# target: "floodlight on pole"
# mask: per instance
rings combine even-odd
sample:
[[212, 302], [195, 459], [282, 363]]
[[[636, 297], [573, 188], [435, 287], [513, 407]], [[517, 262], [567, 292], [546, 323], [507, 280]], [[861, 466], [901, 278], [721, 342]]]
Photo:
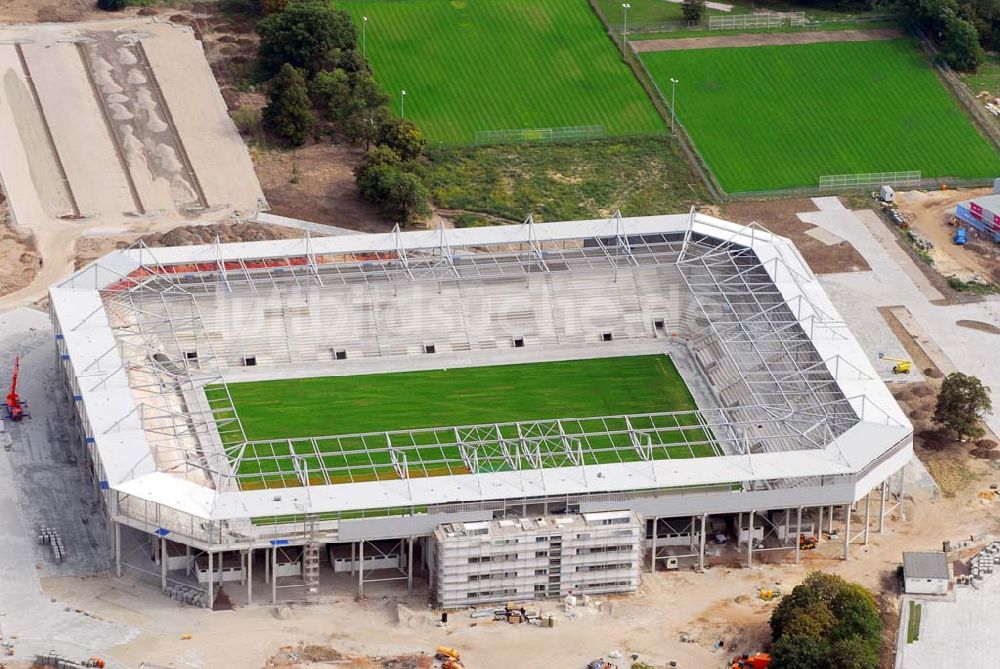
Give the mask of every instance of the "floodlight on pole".
[[623, 23], [622, 44], [623, 54], [624, 56], [627, 46], [627, 15], [628, 11], [632, 6], [628, 3], [622, 3], [623, 13]]
[[670, 81], [672, 85], [671, 110], [671, 136], [674, 136], [675, 116], [676, 85], [680, 81], [672, 77]]
[[362, 31], [362, 40], [363, 56], [366, 60], [366, 27], [368, 20], [368, 16], [363, 16]]
[[402, 89], [400, 93], [401, 105], [401, 118], [405, 120], [405, 101], [406, 91]]

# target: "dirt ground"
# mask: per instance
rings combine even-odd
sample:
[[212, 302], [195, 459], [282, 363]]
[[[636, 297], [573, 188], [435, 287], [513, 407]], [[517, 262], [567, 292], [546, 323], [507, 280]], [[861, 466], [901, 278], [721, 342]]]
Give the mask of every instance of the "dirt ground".
[[980, 189], [939, 191], [910, 191], [897, 194], [897, 205], [910, 221], [911, 228], [932, 241], [936, 247], [929, 252], [934, 261], [934, 269], [943, 276], [956, 276], [964, 281], [1000, 282], [1000, 249], [990, 240], [977, 238], [976, 234], [970, 234], [970, 241], [964, 246], [957, 246], [951, 241], [955, 228], [949, 224], [954, 214], [955, 205], [961, 201], [991, 193], [991, 188]]
[[303, 232], [296, 229], [257, 223], [225, 223], [199, 226], [179, 226], [165, 232], [140, 235], [133, 233], [108, 236], [88, 236], [80, 238], [76, 244], [74, 267], [78, 269], [115, 250], [125, 248], [141, 239], [150, 247], [183, 246], [214, 243], [217, 236], [221, 243], [258, 241], [280, 239], [302, 238]]
[[13, 229], [9, 224], [3, 195], [0, 193], [0, 295], [16, 291], [21, 289], [28, 285], [37, 274], [39, 269], [39, 257], [33, 239]]
[[393, 227], [381, 218], [375, 208], [358, 197], [352, 170], [361, 158], [362, 150], [347, 144], [338, 144], [323, 140], [292, 151], [254, 148], [251, 153], [260, 182], [274, 214], [368, 232], [387, 232]]
[[727, 36], [647, 40], [633, 40], [630, 45], [638, 52], [669, 51], [731, 47], [768, 46], [836, 42], [889, 40], [899, 38], [903, 34], [897, 29], [888, 28], [884, 29], [782, 33], [749, 33]]
[[768, 230], [791, 239], [814, 272], [818, 274], [854, 271], [869, 271], [870, 267], [858, 251], [846, 241], [830, 246], [805, 233], [815, 226], [803, 222], [795, 215], [799, 212], [817, 211], [816, 207], [810, 199], [791, 199], [774, 201], [730, 203], [723, 207], [721, 214], [726, 219], [737, 223], [748, 224], [755, 221], [760, 223]]

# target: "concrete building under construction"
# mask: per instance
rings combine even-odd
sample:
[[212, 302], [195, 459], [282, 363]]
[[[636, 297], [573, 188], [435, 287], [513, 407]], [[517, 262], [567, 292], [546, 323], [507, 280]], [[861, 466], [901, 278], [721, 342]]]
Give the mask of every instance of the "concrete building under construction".
[[[132, 569], [158, 579], [166, 594], [207, 607], [223, 582], [230, 597], [246, 603], [315, 599], [387, 580], [427, 589], [441, 606], [636, 589], [640, 568], [705, 567], [717, 545], [738, 546], [738, 560], [799, 559], [800, 536], [838, 525], [845, 557], [902, 502], [902, 469], [912, 456], [912, 428], [793, 244], [760, 228], [693, 214], [410, 232], [152, 249], [141, 246], [113, 252], [50, 289], [56, 348], [84, 450], [109, 517], [117, 570]], [[604, 416], [534, 416], [531, 420], [283, 438], [249, 436], [229, 389], [234, 383], [567, 361], [637, 355], [668, 355], [698, 406], [692, 410]]]

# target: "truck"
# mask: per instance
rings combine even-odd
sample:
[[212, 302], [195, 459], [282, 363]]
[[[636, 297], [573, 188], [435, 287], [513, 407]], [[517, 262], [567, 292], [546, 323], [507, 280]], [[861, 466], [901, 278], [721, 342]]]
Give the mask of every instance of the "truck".
[[955, 231], [953, 238], [954, 245], [964, 246], [967, 242], [967, 232], [966, 228], [962, 227], [958, 227]]

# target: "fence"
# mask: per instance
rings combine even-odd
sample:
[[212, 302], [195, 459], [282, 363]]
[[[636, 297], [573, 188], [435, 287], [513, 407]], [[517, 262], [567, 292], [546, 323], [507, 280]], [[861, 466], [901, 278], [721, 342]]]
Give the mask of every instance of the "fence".
[[533, 142], [561, 142], [584, 141], [600, 139], [604, 136], [603, 126], [598, 125], [594, 126], [581, 126], [522, 129], [488, 130], [475, 132], [475, 145], [505, 144]]
[[921, 171], [904, 171], [900, 172], [865, 173], [853, 174], [825, 175], [819, 178], [819, 192], [840, 192], [849, 191], [866, 192], [884, 185], [905, 188], [918, 188], [921, 183]]
[[719, 30], [745, 30], [779, 28], [786, 26], [795, 27], [805, 26], [806, 22], [805, 12], [765, 12], [737, 15], [710, 16], [708, 29], [712, 31]]
[[981, 101], [976, 99], [967, 87], [949, 65], [940, 59], [936, 48], [925, 34], [918, 32], [922, 46], [934, 65], [942, 80], [968, 111], [977, 126], [996, 147], [1000, 149], [1000, 127]]

